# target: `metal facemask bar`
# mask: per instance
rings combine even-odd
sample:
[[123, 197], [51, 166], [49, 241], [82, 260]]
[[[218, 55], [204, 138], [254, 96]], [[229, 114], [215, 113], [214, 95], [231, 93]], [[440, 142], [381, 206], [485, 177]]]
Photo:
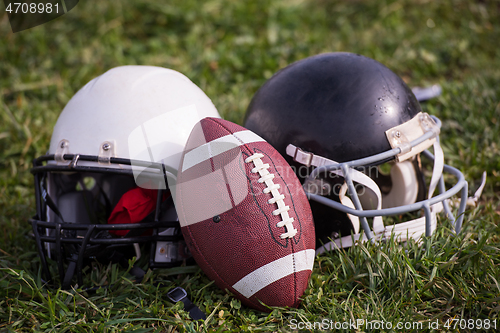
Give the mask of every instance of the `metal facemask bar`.
[[[327, 158], [303, 151], [299, 148], [292, 145], [287, 146], [287, 154], [293, 157], [295, 161], [308, 166], [316, 166], [304, 183], [304, 188], [309, 199], [346, 213], [350, 218], [356, 233], [352, 236], [345, 236], [326, 244], [317, 250], [317, 254], [333, 249], [352, 246], [354, 242], [360, 239], [374, 241], [388, 239], [394, 233], [397, 239], [404, 242], [409, 238], [419, 238], [424, 234], [429, 237], [436, 227], [436, 213], [443, 209], [451, 223], [456, 233], [460, 233], [467, 201], [468, 185], [462, 173], [457, 169], [445, 164], [442, 150], [439, 144], [438, 136], [441, 123], [438, 118], [429, 116], [425, 113], [419, 113], [413, 119], [386, 132], [389, 141], [393, 149], [373, 156], [343, 163], [338, 163]], [[397, 207], [381, 209], [381, 194], [378, 186], [370, 177], [354, 168], [374, 164], [378, 162], [394, 158], [398, 161], [403, 161], [421, 152], [434, 164], [429, 191], [427, 199], [415, 203]], [[350, 199], [345, 196], [345, 189], [340, 194], [341, 203], [311, 192], [307, 184], [313, 183], [319, 175], [326, 172], [330, 172], [345, 178], [344, 186], [349, 190]], [[353, 182], [361, 184], [376, 194], [378, 200], [376, 209], [364, 210]], [[424, 217], [390, 226], [384, 226], [382, 216], [396, 215], [424, 209]], [[461, 191], [461, 196], [458, 213], [458, 219], [452, 214], [447, 199]], [[457, 179], [457, 183], [447, 191], [444, 184], [443, 171], [454, 175]], [[357, 217], [364, 232], [363, 238], [356, 229], [355, 220], [351, 216]], [[373, 218], [373, 233], [369, 226], [367, 218]], [[435, 156], [425, 149], [433, 144]], [[432, 196], [437, 186], [440, 194]]]
[[[47, 216], [48, 209], [53, 210], [57, 208], [45, 189], [45, 177], [48, 172], [91, 172], [107, 174], [113, 174], [132, 175], [132, 170], [99, 166], [79, 165], [79, 161], [94, 162], [99, 162], [101, 157], [92, 155], [63, 154], [59, 156], [53, 155], [45, 155], [38, 158], [33, 161], [34, 166], [31, 170], [35, 178], [35, 188], [37, 215], [30, 220], [41, 261], [43, 273], [47, 279], [52, 280], [48, 267], [45, 247], [50, 243], [55, 244], [59, 277], [63, 287], [68, 288], [74, 273], [77, 275], [78, 284], [82, 286], [83, 280], [82, 274], [83, 262], [88, 246], [96, 247], [100, 245], [115, 246], [126, 244], [133, 244], [136, 251], [136, 256], [141, 256], [137, 249], [139, 243], [151, 243], [149, 264], [151, 268], [164, 267], [171, 267], [171, 263], [163, 260], [157, 263], [158, 255], [153, 255], [159, 251], [168, 256], [163, 249], [171, 243], [180, 241], [182, 236], [159, 231], [163, 229], [179, 228], [178, 221], [159, 221], [159, 215], [163, 190], [158, 191], [156, 206], [154, 216], [147, 222], [127, 224], [81, 224], [70, 222], [49, 222], [42, 219]], [[165, 164], [110, 157], [105, 164], [125, 165], [126, 166], [135, 165], [147, 168], [155, 180], [167, 182], [166, 176], [175, 177], [175, 170], [167, 170]], [[80, 246], [77, 254], [73, 255], [69, 260], [67, 270], [63, 265], [63, 258], [60, 250], [63, 244], [76, 244]], [[122, 237], [102, 238], [95, 237], [99, 232], [112, 230], [131, 230], [128, 234]], [[63, 236], [63, 230], [70, 231], [84, 231], [85, 235], [81, 237], [69, 237]], [[66, 165], [48, 164], [42, 163], [56, 160], [70, 163]], [[146, 230], [152, 230], [153, 234], [149, 236], [140, 235]], [[46, 232], [54, 229], [54, 234], [50, 237]]]

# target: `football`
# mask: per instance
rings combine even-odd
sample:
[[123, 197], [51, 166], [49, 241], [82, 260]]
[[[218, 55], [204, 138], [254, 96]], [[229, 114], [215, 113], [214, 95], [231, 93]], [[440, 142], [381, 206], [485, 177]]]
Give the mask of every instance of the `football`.
[[243, 304], [262, 311], [270, 311], [267, 306], [297, 307], [304, 292], [307, 288], [315, 257], [315, 236], [313, 219], [308, 200], [295, 173], [281, 155], [269, 144], [254, 133], [232, 122], [215, 118], [204, 118], [193, 128], [182, 156], [174, 196], [182, 232], [191, 253], [205, 274], [221, 288], [230, 292], [241, 300]]

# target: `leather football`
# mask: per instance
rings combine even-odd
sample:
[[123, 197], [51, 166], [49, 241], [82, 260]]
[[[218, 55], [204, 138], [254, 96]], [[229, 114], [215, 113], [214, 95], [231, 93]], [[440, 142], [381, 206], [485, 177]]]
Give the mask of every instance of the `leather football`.
[[304, 292], [307, 288], [315, 257], [315, 236], [313, 219], [308, 200], [295, 173], [281, 155], [269, 144], [254, 133], [232, 122], [215, 118], [204, 118], [193, 128], [182, 156], [174, 196], [182, 232], [193, 256], [205, 274], [221, 288], [230, 292], [248, 306], [263, 311], [271, 311], [267, 306], [297, 307]]

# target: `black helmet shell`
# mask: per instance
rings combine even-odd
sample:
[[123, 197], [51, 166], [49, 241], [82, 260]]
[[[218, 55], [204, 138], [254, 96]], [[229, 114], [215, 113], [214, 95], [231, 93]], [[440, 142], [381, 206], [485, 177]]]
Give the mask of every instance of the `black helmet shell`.
[[412, 92], [399, 76], [377, 61], [360, 55], [349, 53], [326, 53], [307, 58], [296, 62], [278, 72], [265, 83], [254, 96], [247, 110], [244, 126], [264, 138], [291, 162], [291, 158], [285, 155], [287, 144], [292, 144], [302, 149], [338, 162], [344, 162], [374, 155], [391, 149], [384, 132], [411, 119], [422, 109]]

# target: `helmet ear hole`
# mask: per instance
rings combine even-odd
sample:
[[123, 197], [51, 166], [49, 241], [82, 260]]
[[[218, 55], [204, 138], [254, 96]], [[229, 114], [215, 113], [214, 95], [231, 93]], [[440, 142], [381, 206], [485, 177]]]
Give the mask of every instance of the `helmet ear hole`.
[[378, 166], [378, 171], [379, 175], [388, 176], [390, 176], [391, 171], [393, 163], [383, 163]]
[[90, 176], [85, 176], [87, 177], [83, 177], [82, 181], [77, 183], [76, 185], [76, 189], [77, 191], [81, 191], [85, 190], [92, 191], [96, 184], [96, 182], [95, 178]]
[[90, 191], [91, 190], [93, 189], [96, 184], [96, 181], [94, 177], [84, 177], [83, 182], [85, 186], [86, 189]]

